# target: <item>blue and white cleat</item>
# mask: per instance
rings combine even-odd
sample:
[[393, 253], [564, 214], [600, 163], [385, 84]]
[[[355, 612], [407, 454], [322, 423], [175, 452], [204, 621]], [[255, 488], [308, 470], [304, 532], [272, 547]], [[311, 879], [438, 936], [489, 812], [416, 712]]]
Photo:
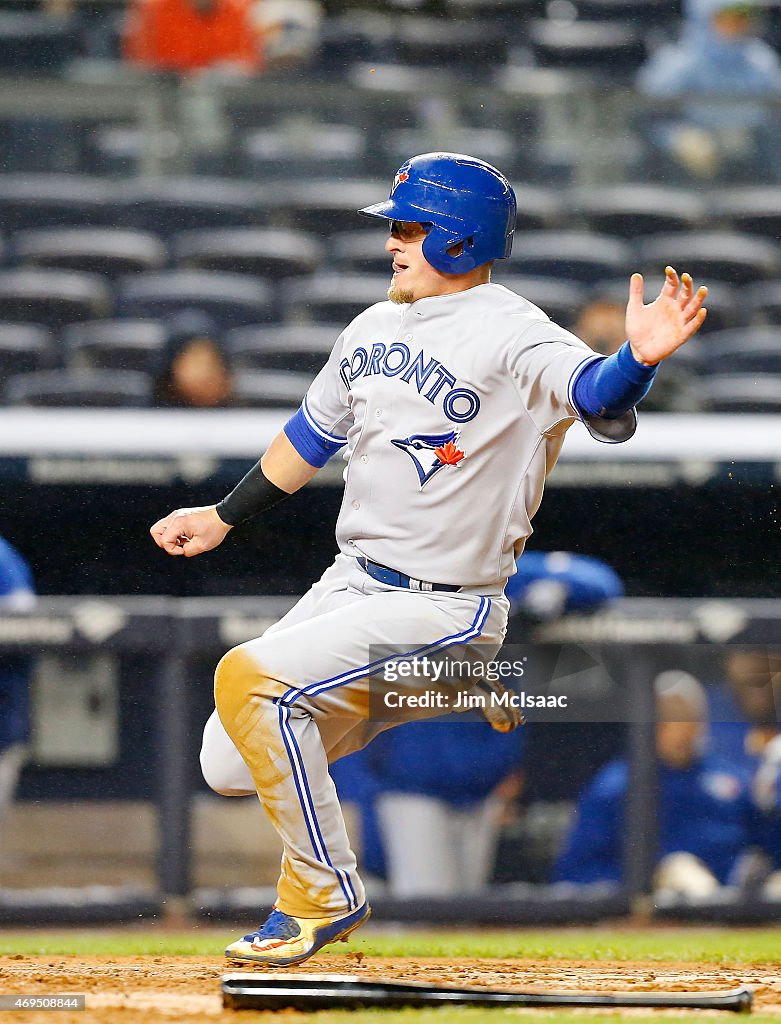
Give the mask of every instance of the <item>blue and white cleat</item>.
[[335, 918], [296, 918], [274, 909], [259, 930], [249, 934], [229, 945], [225, 951], [225, 956], [231, 959], [254, 962], [280, 967], [298, 964], [310, 958], [325, 945], [345, 938], [370, 917], [371, 909], [366, 902], [362, 907], [346, 916]]

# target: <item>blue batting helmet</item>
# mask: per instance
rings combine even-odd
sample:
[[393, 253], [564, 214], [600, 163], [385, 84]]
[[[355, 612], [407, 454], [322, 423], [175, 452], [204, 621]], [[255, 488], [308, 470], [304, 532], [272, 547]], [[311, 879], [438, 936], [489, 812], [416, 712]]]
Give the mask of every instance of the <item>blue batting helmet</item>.
[[[418, 222], [431, 226], [421, 248], [427, 261], [438, 271], [453, 274], [467, 272], [493, 259], [505, 258], [510, 255], [516, 218], [516, 198], [510, 183], [497, 169], [482, 160], [461, 154], [435, 152], [417, 156], [405, 162], [396, 173], [388, 200], [360, 210], [361, 214], [385, 219]], [[458, 255], [450, 255], [447, 250], [462, 242], [464, 247]]]

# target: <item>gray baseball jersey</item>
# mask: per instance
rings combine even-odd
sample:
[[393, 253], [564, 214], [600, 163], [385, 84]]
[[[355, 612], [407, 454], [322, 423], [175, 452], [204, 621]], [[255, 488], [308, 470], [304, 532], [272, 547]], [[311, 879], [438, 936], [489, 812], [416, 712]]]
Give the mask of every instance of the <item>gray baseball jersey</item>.
[[345, 489], [336, 535], [343, 554], [363, 556], [416, 578], [451, 585], [490, 585], [509, 577], [532, 529], [530, 521], [541, 502], [545, 478], [556, 462], [567, 430], [577, 417], [569, 387], [576, 372], [595, 357], [591, 350], [530, 302], [500, 285], [490, 282], [458, 293], [421, 299], [410, 305], [376, 304], [358, 316], [340, 336], [327, 363], [309, 389], [303, 408], [310, 427], [334, 441], [345, 442]]

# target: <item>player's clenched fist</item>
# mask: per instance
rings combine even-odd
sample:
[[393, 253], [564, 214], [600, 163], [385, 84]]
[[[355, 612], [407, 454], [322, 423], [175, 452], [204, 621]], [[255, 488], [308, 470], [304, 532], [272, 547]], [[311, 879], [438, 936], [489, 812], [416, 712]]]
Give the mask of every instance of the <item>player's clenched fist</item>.
[[215, 505], [201, 507], [177, 509], [151, 526], [150, 532], [157, 545], [171, 555], [182, 555], [189, 557], [211, 550], [219, 545], [232, 527], [222, 521], [216, 510]]

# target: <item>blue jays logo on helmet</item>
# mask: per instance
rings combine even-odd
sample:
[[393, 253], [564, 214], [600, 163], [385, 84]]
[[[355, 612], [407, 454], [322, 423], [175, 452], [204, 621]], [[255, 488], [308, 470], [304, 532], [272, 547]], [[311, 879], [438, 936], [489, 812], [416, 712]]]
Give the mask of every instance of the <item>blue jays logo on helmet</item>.
[[457, 466], [465, 457], [464, 452], [458, 450], [456, 443], [459, 436], [459, 431], [452, 430], [442, 434], [412, 434], [402, 439], [392, 439], [391, 443], [409, 455], [417, 471], [421, 488], [438, 472], [447, 465]]
[[405, 162], [395, 175], [388, 200], [359, 210], [362, 215], [387, 219], [424, 223], [431, 226], [422, 245], [423, 255], [433, 267], [443, 273], [457, 274], [467, 272], [490, 261], [508, 257], [511, 252], [517, 212], [515, 194], [506, 177], [493, 166], [479, 159], [461, 154], [437, 152], [417, 156]]
[[391, 190], [391, 196], [394, 193], [399, 185], [405, 183], [409, 178], [409, 161], [400, 167], [395, 176]]

